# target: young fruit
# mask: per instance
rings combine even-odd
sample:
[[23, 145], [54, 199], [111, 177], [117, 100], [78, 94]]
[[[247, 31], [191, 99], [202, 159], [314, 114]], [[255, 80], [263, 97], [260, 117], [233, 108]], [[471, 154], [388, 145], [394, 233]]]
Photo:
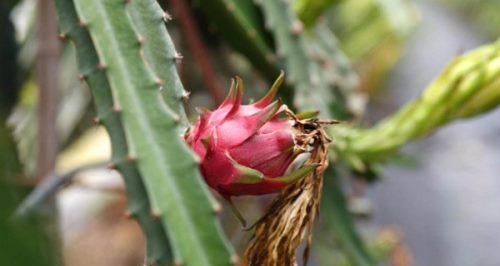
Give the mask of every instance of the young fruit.
[[285, 76], [281, 74], [269, 91], [260, 101], [247, 105], [242, 105], [243, 83], [240, 78], [233, 79], [229, 94], [223, 103], [215, 111], [204, 111], [190, 130], [185, 134], [185, 140], [201, 159], [200, 168], [202, 174], [208, 185], [228, 199], [232, 196], [249, 195], [259, 195], [278, 192], [291, 182], [315, 170], [313, 165], [303, 166], [303, 162], [307, 159], [308, 150], [297, 145], [293, 126], [294, 120], [290, 117], [288, 108], [278, 100], [273, 102], [272, 101]]

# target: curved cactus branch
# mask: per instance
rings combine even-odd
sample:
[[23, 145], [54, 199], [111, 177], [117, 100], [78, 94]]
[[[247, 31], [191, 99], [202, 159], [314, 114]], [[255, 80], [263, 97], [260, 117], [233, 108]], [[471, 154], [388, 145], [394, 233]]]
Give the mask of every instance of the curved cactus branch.
[[379, 162], [392, 154], [403, 145], [412, 140], [428, 135], [438, 128], [455, 120], [475, 116], [491, 110], [500, 104], [500, 42], [478, 48], [469, 53], [454, 59], [446, 68], [437, 79], [432, 82], [420, 97], [404, 106], [400, 111], [380, 122], [371, 129], [356, 129], [346, 126], [339, 126], [329, 132], [336, 137], [337, 143], [333, 145], [334, 153], [347, 160], [356, 170], [363, 171], [367, 170], [368, 163]]
[[[98, 58], [97, 64], [90, 69], [85, 69], [105, 77], [112, 91], [113, 107], [106, 111], [108, 115], [118, 116], [122, 120], [127, 144], [130, 148], [126, 156], [115, 161], [117, 167], [137, 167], [141, 175], [151, 203], [150, 215], [159, 219], [168, 233], [174, 256], [174, 263], [192, 265], [230, 265], [235, 258], [232, 249], [228, 244], [215, 217], [216, 213], [220, 208], [217, 202], [211, 197], [200, 176], [195, 157], [178, 134], [182, 127], [182, 113], [163, 102], [158, 88], [164, 86], [166, 90], [182, 91], [178, 84], [167, 83], [178, 78], [176, 72], [170, 72], [163, 81], [150, 67], [153, 63], [142, 54], [147, 53], [143, 46], [155, 36], [150, 35], [148, 39], [138, 35], [137, 15], [134, 18], [137, 25], [133, 22], [128, 11], [130, 1], [114, 0], [105, 1], [97, 0], [74, 0], [80, 27], [89, 33]], [[164, 14], [146, 12], [145, 16], [155, 19], [160, 26], [163, 22]], [[157, 47], [154, 49], [165, 49], [165, 47]], [[166, 87], [166, 84], [177, 87]], [[101, 89], [94, 86], [94, 90]], [[174, 98], [180, 102], [181, 98]], [[87, 47], [78, 47], [83, 50]]]
[[61, 32], [61, 36], [69, 39], [75, 44], [81, 78], [85, 79], [92, 93], [100, 123], [102, 123], [110, 136], [112, 148], [112, 160], [123, 176], [126, 186], [128, 198], [128, 209], [131, 216], [138, 220], [146, 236], [147, 245], [146, 260], [146, 264], [156, 263], [159, 265], [169, 265], [171, 261], [171, 257], [169, 243], [160, 221], [153, 218], [150, 214], [150, 206], [145, 188], [140, 175], [136, 167], [132, 164], [126, 164], [124, 159], [129, 154], [124, 131], [121, 119], [118, 113], [112, 111], [114, 107], [112, 93], [109, 83], [105, 74], [97, 69], [99, 59], [87, 30], [79, 25], [80, 22], [76, 14], [75, 8], [71, 0], [56, 0], [57, 11], [59, 18], [59, 27]]

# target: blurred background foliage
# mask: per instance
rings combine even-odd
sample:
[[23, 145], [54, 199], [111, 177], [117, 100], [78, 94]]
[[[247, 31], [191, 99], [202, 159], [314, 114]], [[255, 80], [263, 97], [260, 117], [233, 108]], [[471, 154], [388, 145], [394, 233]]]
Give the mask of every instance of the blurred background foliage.
[[500, 4], [498, 1], [490, 0], [463, 1], [457, 0], [440, 0], [442, 2], [458, 11], [468, 19], [475, 23], [477, 28], [490, 36], [490, 37], [495, 38], [499, 36], [500, 32], [499, 28], [492, 25], [496, 25], [499, 23], [498, 10], [500, 8]]
[[[397, 151], [410, 141], [430, 135], [440, 127], [458, 119], [471, 118], [496, 107], [500, 102], [500, 45], [496, 40], [500, 35], [500, 3], [495, 0], [434, 0], [433, 5], [448, 8], [491, 43], [458, 56], [425, 88], [421, 88], [422, 94], [374, 126], [368, 126], [372, 99], [384, 94], [387, 78], [392, 75], [409, 42], [421, 23], [421, 14], [414, 0], [346, 0], [246, 1], [240, 0], [159, 1], [174, 19], [168, 23], [168, 30], [183, 59], [177, 65], [184, 86], [192, 93], [186, 106], [188, 118], [197, 117], [196, 107], [214, 108], [225, 93], [232, 75], [240, 75], [245, 82], [247, 100], [258, 98], [283, 68], [287, 73], [287, 82], [279, 95], [292, 107], [302, 111], [319, 109], [322, 116], [340, 119], [345, 122], [329, 130], [335, 141], [331, 148], [332, 166], [327, 174], [320, 217], [315, 230], [312, 265], [413, 265], [414, 261], [411, 250], [398, 227], [371, 223], [371, 202], [365, 194], [366, 183], [378, 180], [385, 174], [377, 170], [389, 160], [401, 159]], [[137, 224], [125, 218], [126, 192], [119, 175], [105, 167], [111, 157], [109, 139], [102, 127], [95, 125], [96, 112], [91, 104], [91, 94], [79, 75], [73, 46], [64, 43], [57, 54], [57, 104], [54, 119], [58, 153], [55, 167], [50, 179], [60, 181], [40, 182], [37, 170], [37, 158], [40, 154], [39, 114], [40, 82], [36, 73], [39, 19], [35, 0], [9, 1], [0, 2], [0, 93], [0, 232], [0, 257], [0, 265], [55, 265], [54, 259], [69, 265], [137, 265], [143, 261], [145, 240]], [[225, 210], [220, 216], [225, 234], [240, 255], [251, 234], [242, 230], [232, 215]], [[235, 202], [250, 221], [258, 219], [265, 209], [270, 197], [254, 198], [243, 197]], [[23, 218], [12, 216], [21, 199], [29, 195], [21, 207]], [[63, 243], [54, 243], [52, 235], [56, 225]], [[58, 214], [43, 215], [45, 211], [52, 212], [58, 208]], [[58, 254], [57, 249], [62, 250], [62, 259]]]

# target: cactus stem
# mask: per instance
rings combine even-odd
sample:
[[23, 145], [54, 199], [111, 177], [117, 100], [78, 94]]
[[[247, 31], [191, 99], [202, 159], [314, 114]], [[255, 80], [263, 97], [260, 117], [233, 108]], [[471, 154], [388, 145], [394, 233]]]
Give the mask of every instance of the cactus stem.
[[[109, 71], [95, 71], [100, 75], [108, 79], [112, 94], [108, 97], [111, 104], [123, 108], [123, 114], [110, 116], [123, 122], [124, 143], [114, 147], [121, 152], [116, 162], [120, 161], [120, 169], [135, 169], [135, 165], [128, 164], [122, 160], [128, 151], [124, 149], [124, 145], [130, 144], [130, 149], [138, 158], [137, 169], [142, 178], [147, 197], [142, 197], [145, 203], [148, 197], [151, 204], [136, 206], [145, 215], [140, 217], [165, 228], [164, 237], [168, 235], [174, 256], [191, 265], [228, 265], [232, 248], [227, 242], [211, 209], [211, 196], [204, 186], [201, 175], [192, 158], [192, 153], [177, 136], [185, 128], [174, 125], [172, 113], [185, 117], [180, 97], [183, 91], [182, 85], [176, 71], [174, 61], [175, 49], [166, 30], [159, 20], [162, 13], [157, 1], [149, 0], [132, 1], [131, 6], [124, 7], [123, 0], [73, 0], [80, 15], [88, 18], [92, 25], [90, 29], [91, 44], [95, 46], [97, 54], [93, 66], [101, 60], [109, 64]], [[158, 95], [158, 89], [153, 89], [156, 75], [167, 82], [164, 95]], [[164, 248], [155, 248], [148, 246], [151, 255], [161, 255], [169, 252]], [[137, 37], [140, 33], [146, 40], [143, 47], [137, 46]], [[99, 83], [93, 88], [100, 92]], [[165, 102], [159, 100], [159, 96], [164, 96]], [[57, 0], [63, 3], [72, 2], [65, 0]], [[192, 256], [194, 247], [197, 256]], [[98, 23], [107, 27], [97, 27]], [[160, 261], [161, 265], [169, 265]], [[168, 57], [168, 62], [162, 60]], [[160, 141], [166, 138], [170, 141]], [[137, 205], [138, 201], [130, 203]], [[148, 227], [146, 233], [151, 233]]]
[[[66, 32], [68, 37], [77, 48], [78, 65], [81, 73], [80, 78], [85, 80], [93, 95], [98, 115], [110, 135], [112, 150], [112, 162], [117, 164], [110, 163], [108, 168], [120, 170], [126, 185], [128, 200], [128, 210], [125, 215], [137, 220], [143, 228], [146, 237], [147, 255], [146, 259], [148, 263], [154, 259], [157, 265], [169, 265], [171, 260], [171, 252], [169, 246], [168, 236], [160, 220], [155, 220], [149, 215], [150, 203], [141, 175], [135, 165], [126, 163], [123, 159], [129, 152], [129, 145], [126, 140], [125, 123], [122, 116], [113, 111], [113, 105], [119, 106], [110, 88], [109, 71], [98, 71], [97, 66], [100, 61], [110, 62], [99, 56], [96, 50], [106, 48], [99, 44], [99, 39], [94, 35], [90, 36], [90, 31], [99, 29], [99, 27], [94, 27], [94, 23], [102, 25], [103, 21], [91, 16], [96, 14], [85, 13], [85, 8], [92, 4], [89, 0], [82, 1], [74, 0], [55, 0], [59, 17], [59, 25], [62, 32]], [[121, 21], [128, 18], [123, 15], [124, 4], [124, 0], [114, 1], [123, 7], [119, 9], [122, 15], [106, 16], [108, 18], [112, 17]], [[93, 27], [87, 27], [86, 21], [90, 21]], [[102, 1], [99, 3], [108, 4], [113, 1]], [[77, 4], [79, 5], [81, 13], [77, 13]], [[113, 34], [113, 29], [105, 34]], [[94, 0], [93, 4], [100, 4]], [[106, 11], [102, 7], [99, 11]]]

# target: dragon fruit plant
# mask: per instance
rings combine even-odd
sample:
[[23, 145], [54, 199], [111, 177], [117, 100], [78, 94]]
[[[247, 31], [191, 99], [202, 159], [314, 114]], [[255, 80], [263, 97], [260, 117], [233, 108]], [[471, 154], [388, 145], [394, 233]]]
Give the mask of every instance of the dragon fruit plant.
[[[416, 100], [388, 119], [369, 129], [360, 128], [354, 122], [327, 129], [336, 142], [332, 145], [323, 127], [335, 121], [314, 118], [314, 113], [294, 113], [279, 100], [273, 101], [284, 78], [283, 72], [262, 99], [252, 104], [242, 105], [243, 83], [238, 77], [234, 79], [228, 97], [216, 110], [203, 112], [191, 128], [183, 104], [189, 98], [176, 69], [182, 58], [164, 25], [172, 19], [155, 0], [128, 1], [118, 0], [56, 0], [61, 40], [70, 40], [76, 47], [81, 80], [87, 83], [93, 95], [97, 116], [94, 121], [105, 126], [110, 136], [113, 153], [110, 168], [117, 169], [122, 175], [127, 188], [128, 206], [126, 216], [138, 220], [146, 236], [146, 265], [238, 265], [240, 259], [224, 233], [217, 218], [222, 208], [207, 190], [203, 180], [229, 202], [233, 196], [279, 193], [270, 204], [265, 213], [253, 226], [253, 235], [244, 253], [244, 265], [296, 265], [298, 247], [305, 242], [303, 258], [307, 261], [312, 229], [323, 194], [322, 212], [329, 237], [333, 236], [352, 265], [378, 265], [357, 234], [338, 180], [339, 175], [332, 168], [323, 190], [323, 174], [330, 162], [346, 163], [356, 172], [369, 174], [373, 163], [379, 163], [409, 141], [422, 136], [455, 119], [470, 117], [487, 111], [499, 105], [500, 43], [495, 43], [455, 59], [441, 76]], [[299, 6], [316, 7], [309, 22], [298, 20], [303, 16], [295, 14], [287, 1], [213, 1], [200, 1], [200, 6], [233, 49], [244, 55], [265, 79], [272, 80], [282, 67], [288, 72], [287, 93], [281, 96], [300, 111], [312, 109], [320, 111], [323, 118], [350, 119], [352, 102], [358, 102], [357, 77], [324, 19], [315, 19], [328, 8], [317, 1], [298, 1]], [[178, 136], [188, 128], [183, 140]]]
[[237, 77], [232, 83], [229, 94], [223, 103], [214, 111], [204, 110], [195, 124], [185, 135], [185, 140], [201, 158], [200, 169], [208, 185], [218, 192], [227, 199], [232, 196], [249, 195], [259, 195], [278, 192], [291, 182], [313, 171], [314, 165], [303, 165], [310, 155], [310, 149], [301, 147], [295, 137], [294, 120], [286, 113], [291, 112], [280, 100], [272, 101], [284, 77], [283, 72], [273, 85], [269, 92], [260, 101], [247, 105], [242, 105], [243, 83], [241, 79]]

